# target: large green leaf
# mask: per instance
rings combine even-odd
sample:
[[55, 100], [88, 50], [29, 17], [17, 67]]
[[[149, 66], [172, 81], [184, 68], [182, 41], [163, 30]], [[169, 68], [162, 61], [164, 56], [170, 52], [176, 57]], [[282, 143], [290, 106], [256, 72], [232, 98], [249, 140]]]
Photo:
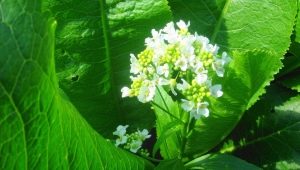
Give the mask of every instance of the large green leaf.
[[295, 29], [295, 36], [296, 34], [295, 41], [299, 43], [300, 43], [300, 1], [298, 0], [298, 13]]
[[154, 123], [154, 115], [150, 113], [149, 106], [145, 106], [138, 104], [136, 99], [121, 99], [120, 91], [121, 87], [129, 84], [129, 54], [139, 52], [144, 46], [144, 40], [150, 33], [152, 28], [163, 25], [171, 19], [171, 13], [166, 0], [135, 0], [131, 1], [93, 0], [81, 1], [83, 0], [46, 0], [44, 3], [44, 10], [50, 9], [58, 23], [56, 34], [56, 67], [60, 86], [66, 93], [79, 111], [94, 128], [105, 136], [109, 136], [118, 124], [130, 124], [133, 129], [151, 127]]
[[250, 162], [254, 163], [267, 169], [300, 169], [300, 147], [299, 143], [300, 139], [300, 109], [299, 105], [300, 101], [300, 96], [287, 89], [284, 88], [277, 85], [272, 85], [267, 92], [258, 103], [254, 105], [245, 115], [237, 127], [229, 137], [230, 141], [223, 148], [220, 152], [233, 152], [237, 155]]
[[215, 43], [228, 50], [236, 49], [241, 50], [257, 49], [257, 48], [269, 50], [273, 50], [283, 55], [287, 49], [290, 43], [290, 36], [292, 32], [297, 11], [297, 0], [284, 0], [280, 1], [274, 0], [217, 0], [213, 1], [209, 0], [193, 0], [189, 1], [177, 0], [169, 0], [172, 11], [175, 19], [181, 19], [183, 18], [191, 21], [191, 26], [193, 30], [208, 37]]
[[[281, 67], [281, 59], [289, 46], [295, 18], [297, 10], [297, 5], [296, 0], [292, 1], [288, 0], [281, 1], [271, 0], [259, 0], [249, 1], [245, 0], [233, 1], [229, 0], [222, 4], [223, 1], [202, 1], [198, 4], [192, 2], [196, 1], [185, 1], [175, 0], [170, 2], [174, 14], [177, 19], [183, 16], [188, 17], [184, 14], [193, 14], [195, 16], [191, 21], [191, 25], [196, 24], [195, 30], [198, 27], [203, 27], [198, 33], [208, 35], [215, 42], [228, 51], [232, 56], [233, 60], [225, 76], [223, 84], [224, 96], [216, 101], [212, 101], [210, 117], [201, 119], [197, 124], [185, 147], [185, 153], [189, 154], [203, 154], [225, 138], [239, 121], [245, 110], [255, 103], [264, 92], [264, 88], [273, 80], [273, 76]], [[168, 120], [166, 115], [158, 117], [158, 124], [162, 122], [167, 124]], [[179, 10], [178, 5], [183, 5], [186, 7]], [[171, 158], [166, 155], [162, 154], [166, 158]], [[255, 49], [261, 49], [256, 52]], [[268, 52], [260, 51], [262, 49]], [[209, 15], [211, 19], [207, 19]], [[206, 22], [209, 24], [202, 24]]]
[[40, 1], [34, 0], [10, 0], [0, 2], [0, 76], [0, 169], [112, 169], [137, 169], [152, 168], [151, 164], [127, 152], [117, 148], [101, 136], [89, 126], [69, 100], [67, 96], [59, 89], [55, 71], [54, 60], [54, 33], [56, 22], [40, 12]]
[[195, 159], [189, 162], [184, 166], [189, 169], [204, 169], [217, 170], [221, 169], [226, 170], [241, 170], [239, 169], [248, 170], [257, 170], [261, 169], [257, 167], [256, 166], [238, 158], [230, 155], [222, 154], [213, 154], [211, 155], [205, 155], [201, 157]]

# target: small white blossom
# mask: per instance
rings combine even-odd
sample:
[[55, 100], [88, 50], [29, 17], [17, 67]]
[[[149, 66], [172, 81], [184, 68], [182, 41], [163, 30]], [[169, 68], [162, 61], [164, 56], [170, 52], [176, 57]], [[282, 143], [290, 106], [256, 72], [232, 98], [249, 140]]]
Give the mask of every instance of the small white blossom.
[[130, 54], [131, 58], [130, 57], [130, 62], [131, 62], [130, 66], [131, 70], [130, 68], [130, 73], [137, 74], [141, 71], [141, 67], [139, 63], [138, 62], [137, 58], [132, 54]]
[[181, 79], [182, 83], [180, 84], [179, 82], [177, 85], [177, 89], [183, 91], [184, 91], [190, 87], [190, 85], [191, 84], [187, 83], [188, 82], [183, 79]]
[[151, 135], [149, 135], [149, 133], [147, 129], [143, 129], [142, 131], [138, 130], [137, 132], [138, 136], [138, 140], [139, 138], [142, 142], [143, 141], [151, 137]]
[[169, 68], [168, 64], [164, 64], [163, 66], [159, 66], [157, 69], [157, 73], [160, 75], [163, 75], [167, 78], [169, 75]]
[[145, 103], [153, 100], [153, 98], [155, 94], [155, 89], [156, 89], [155, 85], [151, 82], [149, 84], [145, 83], [144, 86], [143, 84], [139, 91], [139, 95], [137, 96], [139, 101], [143, 103]]
[[176, 61], [175, 65], [181, 69], [182, 71], [186, 71], [188, 67], [188, 62], [187, 58], [183, 57], [180, 57], [180, 59]]
[[181, 20], [175, 24], [180, 28], [178, 29], [184, 30], [188, 30], [189, 25], [190, 27], [190, 22], [188, 21], [187, 25], [184, 21]]
[[213, 70], [215, 70], [217, 74], [219, 77], [223, 77], [224, 75], [225, 70], [224, 66], [228, 63], [229, 63], [231, 59], [230, 58], [227, 54], [228, 53], [224, 52], [222, 54], [222, 58], [219, 58], [215, 57], [215, 61], [214, 61], [212, 66]]
[[167, 41], [172, 44], [172, 43], [176, 43], [179, 42], [179, 36], [175, 29], [174, 24], [175, 23], [171, 22], [169, 23], [164, 27], [162, 31], [166, 34], [163, 34], [163, 38]]
[[119, 125], [116, 130], [116, 131], [113, 132], [113, 135], [116, 135], [120, 137], [120, 136], [124, 136], [126, 134], [126, 130], [128, 127], [128, 125], [122, 126], [124, 125]]
[[208, 45], [206, 50], [210, 53], [214, 55], [216, 55], [219, 49], [220, 48], [216, 45], [208, 44]]
[[128, 87], [124, 87], [121, 89], [122, 97], [122, 98], [130, 96], [130, 91], [131, 91]]
[[131, 142], [130, 145], [130, 151], [134, 153], [138, 153], [136, 152], [141, 148], [142, 144], [142, 141], [138, 140], [135, 140]]
[[210, 91], [213, 96], [218, 98], [219, 96], [220, 98], [223, 94], [222, 90], [222, 86], [219, 84], [215, 85], [214, 85], [210, 87]]
[[194, 102], [183, 99], [182, 100], [181, 99], [182, 103], [181, 105], [184, 110], [188, 112], [192, 111], [193, 110], [195, 106]]
[[119, 125], [116, 130], [116, 131], [113, 132], [113, 136], [114, 135], [118, 136], [118, 139], [116, 139], [116, 144], [114, 145], [118, 146], [122, 144], [125, 144], [127, 141], [128, 137], [126, 135], [126, 130], [128, 127], [128, 125], [122, 126], [123, 125]]
[[198, 119], [202, 116], [207, 117], [209, 116], [209, 112], [208, 108], [207, 108], [209, 104], [207, 103], [209, 102], [200, 102], [202, 103], [197, 103], [197, 104], [196, 108], [193, 109], [190, 114], [192, 114], [190, 115], [196, 119]]
[[126, 136], [121, 136], [117, 139], [116, 140], [115, 146], [118, 146], [126, 143], [128, 139], [128, 137]]
[[195, 79], [198, 84], [200, 85], [206, 82], [208, 78], [207, 72], [205, 71], [201, 72], [203, 73], [198, 73]]

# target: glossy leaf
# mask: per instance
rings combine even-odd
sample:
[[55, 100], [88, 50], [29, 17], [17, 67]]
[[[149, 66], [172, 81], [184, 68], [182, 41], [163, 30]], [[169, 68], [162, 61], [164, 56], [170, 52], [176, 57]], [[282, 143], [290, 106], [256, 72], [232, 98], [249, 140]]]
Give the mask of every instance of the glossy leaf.
[[110, 142], [103, 138], [89, 126], [69, 100], [67, 96], [60, 90], [56, 76], [54, 60], [54, 42], [55, 38], [54, 33], [56, 22], [46, 14], [42, 14], [40, 1], [34, 0], [12, 0], [8, 1], [0, 1], [0, 66], [1, 64], [0, 74], [0, 169], [114, 169], [140, 169], [153, 168], [152, 164], [125, 151], [117, 148]]
[[121, 1], [87, 0], [88, 1], [77, 0], [69, 1], [49, 0], [44, 1], [44, 10], [50, 9], [58, 23], [56, 34], [56, 66], [60, 87], [64, 90], [76, 107], [85, 118], [97, 131], [106, 136], [111, 136], [111, 133], [118, 124], [130, 124], [131, 129], [142, 128], [151, 128], [154, 123], [154, 116], [151, 112], [148, 105], [143, 105], [137, 102], [136, 99], [121, 99], [120, 89], [124, 86], [129, 84], [129, 53], [135, 53], [144, 48], [144, 39], [149, 36], [152, 28], [162, 25], [171, 20], [171, 14], [166, 0], [147, 0]]
[[230, 155], [222, 154], [214, 154], [210, 155], [205, 155], [201, 157], [195, 159], [189, 162], [184, 166], [189, 169], [210, 169], [215, 170], [219, 169], [230, 170], [241, 170], [239, 169], [248, 170], [259, 170], [260, 168], [256, 166], [238, 158]]
[[180, 159], [175, 159], [171, 160], [165, 160], [159, 163], [159, 164], [156, 168], [155, 166], [155, 170], [164, 170], [168, 169], [177, 170], [185, 170], [185, 169], [184, 165]]

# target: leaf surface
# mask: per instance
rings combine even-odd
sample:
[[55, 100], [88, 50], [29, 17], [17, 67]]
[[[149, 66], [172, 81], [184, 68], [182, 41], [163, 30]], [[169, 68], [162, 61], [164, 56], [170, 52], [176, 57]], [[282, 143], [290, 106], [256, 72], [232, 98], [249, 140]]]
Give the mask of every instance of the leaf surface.
[[190, 169], [215, 169], [234, 170], [241, 170], [239, 169], [248, 170], [259, 170], [260, 168], [243, 160], [231, 155], [221, 154], [214, 154], [212, 155], [205, 155], [201, 157], [195, 159], [187, 163], [185, 166]]
[[226, 151], [226, 148], [231, 147], [228, 151], [232, 152], [246, 160], [267, 169], [299, 169], [300, 165], [300, 147], [299, 143], [300, 115], [300, 110], [299, 106], [300, 98], [298, 94], [275, 84], [270, 87], [267, 92], [257, 104], [256, 104], [247, 112], [242, 120], [229, 138], [232, 140], [231, 144], [223, 148], [223, 151]]
[[131, 129], [142, 128], [151, 128], [154, 123], [154, 116], [151, 112], [148, 105], [147, 106], [140, 104], [134, 99], [122, 99], [120, 92], [122, 87], [129, 84], [129, 53], [138, 53], [144, 46], [144, 39], [149, 35], [152, 28], [164, 24], [171, 19], [171, 14], [166, 0], [150, 0], [118, 1], [90, 0], [84, 1], [80, 0], [68, 1], [48, 0], [44, 2], [44, 10], [50, 9], [58, 23], [56, 34], [56, 47], [55, 54], [57, 74], [59, 78], [59, 84], [69, 97], [71, 101], [85, 118], [97, 131], [106, 136], [111, 136], [111, 133], [118, 124], [129, 124]]
[[55, 41], [54, 31], [57, 23], [46, 14], [41, 14], [41, 5], [40, 1], [34, 0], [12, 0], [8, 1], [0, 1], [0, 76], [0, 169], [110, 169], [142, 169], [153, 168], [152, 164], [125, 151], [117, 148], [93, 130], [87, 122], [82, 117], [61, 89], [59, 88], [55, 70], [54, 59], [54, 39]]

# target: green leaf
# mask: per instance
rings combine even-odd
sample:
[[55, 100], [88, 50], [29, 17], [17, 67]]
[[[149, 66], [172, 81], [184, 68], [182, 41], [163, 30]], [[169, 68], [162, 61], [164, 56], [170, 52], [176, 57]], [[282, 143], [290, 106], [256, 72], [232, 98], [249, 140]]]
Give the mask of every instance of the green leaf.
[[295, 41], [299, 43], [300, 43], [300, 1], [298, 0], [298, 4], [297, 2], [298, 8], [298, 12], [296, 24], [295, 29], [295, 36], [296, 34]]
[[[287, 89], [284, 88], [277, 85], [272, 85], [267, 92], [258, 103], [253, 106], [245, 115], [230, 137], [232, 141], [231, 152], [240, 157], [248, 161], [256, 164], [266, 169], [299, 169], [300, 165], [300, 147], [299, 143], [300, 139], [300, 109], [299, 105], [300, 101], [300, 96]], [[225, 147], [222, 151], [226, 151]]]
[[248, 170], [259, 170], [260, 168], [256, 166], [238, 158], [230, 155], [222, 154], [214, 154], [210, 155], [205, 155], [201, 157], [195, 159], [185, 164], [185, 167], [189, 169], [207, 169], [216, 170], [220, 169], [229, 170], [241, 170], [239, 169]]
[[125, 151], [117, 148], [92, 129], [71, 103], [68, 98], [59, 88], [54, 65], [54, 32], [56, 23], [53, 19], [49, 19], [49, 15], [41, 13], [41, 6], [40, 1], [34, 0], [12, 0], [8, 1], [0, 1], [0, 66], [1, 64], [0, 74], [0, 169], [114, 169], [140, 169], [153, 168], [152, 164]]
[[200, 119], [196, 124], [195, 128], [187, 143], [186, 152], [191, 154], [202, 153], [206, 152], [224, 139], [228, 135], [238, 122], [245, 111], [253, 105], [264, 91], [264, 87], [266, 87], [273, 78], [273, 74], [277, 72], [281, 65], [280, 60], [270, 53], [261, 51], [250, 51], [245, 53], [236, 52], [232, 55], [233, 59], [223, 82], [222, 83], [224, 95], [217, 99], [211, 100], [211, 113], [209, 117]]
[[118, 124], [129, 124], [132, 129], [141, 128], [149, 128], [153, 126], [154, 122], [154, 116], [148, 106], [144, 106], [140, 104], [134, 99], [121, 99], [120, 91], [122, 87], [129, 84], [129, 54], [139, 52], [143, 47], [145, 38], [150, 35], [151, 29], [157, 26], [161, 26], [171, 19], [171, 14], [166, 0], [132, 0], [134, 1], [90, 0], [85, 1], [79, 0], [68, 1], [66, 0], [46, 0], [44, 3], [44, 10], [50, 9], [58, 23], [56, 34], [56, 68], [60, 86], [66, 93], [69, 97], [71, 101], [85, 118], [97, 131], [106, 136], [110, 136], [112, 132]]
[[156, 153], [160, 147], [165, 141], [167, 138], [173, 135], [177, 136], [176, 135], [176, 133], [181, 133], [179, 132], [182, 128], [182, 124], [178, 121], [174, 120], [175, 121], [171, 122], [168, 124], [164, 126], [163, 125], [163, 129], [160, 133], [159, 137], [154, 145], [152, 153], [152, 156], [155, 157]]
[[282, 84], [287, 87], [297, 91], [300, 92], [300, 70], [297, 70], [288, 75], [284, 77], [281, 81]]
[[274, 51], [281, 55], [285, 53], [290, 43], [290, 36], [293, 30], [294, 22], [297, 11], [297, 0], [284, 0], [280, 1], [274, 0], [251, 0], [253, 1], [243, 0], [236, 1], [230, 0], [219, 0], [215, 1], [207, 0], [203, 0], [199, 1], [195, 0], [188, 1], [178, 0], [169, 0], [175, 20], [182, 19], [190, 20], [192, 29], [200, 34], [204, 35], [225, 49], [230, 50], [246, 50], [261, 49]]
[[[205, 153], [225, 138], [239, 121], [245, 111], [253, 105], [265, 91], [264, 89], [273, 79], [274, 74], [276, 74], [282, 66], [281, 60], [289, 46], [295, 18], [297, 10], [297, 5], [296, 0], [285, 0], [281, 1], [271, 0], [259, 0], [249, 1], [245, 0], [237, 1], [209, 1], [203, 0], [198, 6], [195, 1], [169, 0], [174, 17], [177, 18], [188, 18], [192, 13], [191, 25], [195, 24], [194, 29], [199, 33], [209, 36], [211, 40], [219, 45], [224, 49], [231, 53], [233, 60], [222, 84], [223, 88], [224, 94], [220, 99], [211, 101], [211, 115], [198, 121], [192, 134], [189, 138], [184, 152], [189, 155]], [[158, 123], [167, 124], [168, 116], [166, 114], [158, 116]], [[175, 137], [167, 139], [168, 143], [171, 140], [179, 141]], [[171, 157], [167, 157], [163, 154], [164, 158], [173, 158], [177, 156]], [[163, 127], [157, 126], [158, 130]], [[199, 31], [196, 29], [203, 27]], [[183, 9], [178, 7], [184, 6]], [[175, 111], [174, 115], [178, 114]]]
[[[182, 131], [183, 130], [185, 125], [187, 122], [183, 121], [187, 119], [187, 115], [185, 114], [184, 113], [180, 107], [177, 102], [173, 101], [173, 100], [166, 92], [163, 88], [159, 88], [156, 92], [156, 95], [155, 95], [153, 107], [156, 115], [157, 116], [156, 127], [158, 137], [158, 144], [155, 145], [160, 145], [160, 148], [161, 154], [164, 158], [168, 159], [177, 158], [181, 153], [182, 136], [182, 132], [178, 130], [179, 127]], [[173, 122], [180, 122], [180, 124], [176, 125], [175, 124], [173, 128], [174, 130], [175, 131], [171, 130], [171, 134], [168, 134], [167, 130], [169, 126], [173, 124]], [[165, 139], [164, 140], [165, 137], [163, 136], [169, 136]]]
[[161, 161], [157, 167], [155, 167], [155, 170], [164, 170], [168, 169], [175, 170], [185, 170], [185, 169], [184, 165], [180, 159], [173, 159], [171, 160], [167, 160]]
[[276, 76], [279, 77], [286, 77], [284, 76], [290, 73], [298, 68], [300, 68], [300, 44], [298, 43], [292, 42], [292, 43], [287, 54], [286, 54], [284, 59], [283, 62], [284, 66]]

